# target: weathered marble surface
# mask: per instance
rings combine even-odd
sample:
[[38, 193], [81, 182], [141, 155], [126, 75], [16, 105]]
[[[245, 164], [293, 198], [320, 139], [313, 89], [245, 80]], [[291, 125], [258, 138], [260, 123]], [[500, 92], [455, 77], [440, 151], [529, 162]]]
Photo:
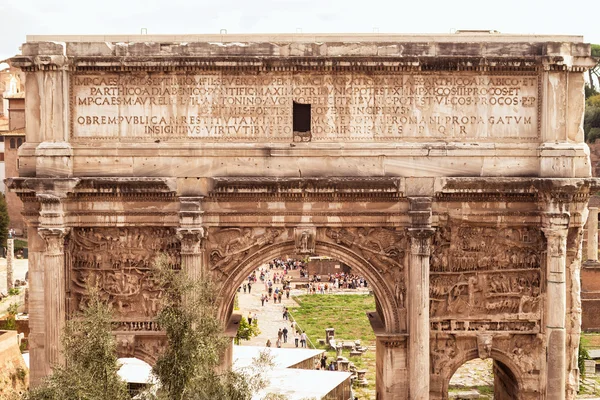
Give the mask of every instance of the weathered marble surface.
[[[225, 325], [231, 319], [234, 291], [256, 266], [277, 256], [312, 252], [337, 258], [366, 276], [377, 298], [377, 310], [368, 314], [377, 337], [377, 391], [380, 399], [445, 399], [451, 374], [469, 358], [493, 358], [499, 398], [573, 398], [577, 385], [577, 351], [581, 313], [579, 281], [581, 237], [589, 195], [600, 186], [590, 173], [589, 150], [583, 139], [583, 73], [591, 65], [590, 48], [580, 37], [459, 34], [455, 35], [317, 36], [31, 37], [11, 63], [26, 71], [27, 142], [19, 149], [19, 176], [7, 184], [23, 198], [30, 239], [32, 383], [48, 373], [51, 361], [59, 361], [58, 332], [70, 312], [75, 312], [84, 299], [83, 281], [88, 278], [101, 283], [105, 297], [116, 309], [115, 331], [121, 356], [135, 356], [150, 362], [164, 344], [162, 333], [152, 320], [161, 291], [147, 273], [154, 254], [167, 253], [173, 266], [194, 277], [213, 277], [219, 283], [218, 315]], [[310, 132], [293, 132], [293, 102], [311, 105]]]

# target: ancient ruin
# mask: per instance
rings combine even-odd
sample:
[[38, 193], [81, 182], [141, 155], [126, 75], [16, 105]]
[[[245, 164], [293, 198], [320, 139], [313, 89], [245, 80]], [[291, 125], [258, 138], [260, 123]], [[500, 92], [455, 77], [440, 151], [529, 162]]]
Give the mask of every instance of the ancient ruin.
[[86, 300], [84, 281], [99, 283], [116, 312], [114, 327], [121, 355], [134, 356], [151, 363], [164, 342], [152, 318], [162, 291], [146, 273], [155, 255], [166, 254], [170, 263], [194, 277], [211, 276], [220, 284], [220, 318], [225, 325], [231, 317], [235, 290], [250, 271], [265, 261], [290, 253], [331, 256], [353, 267], [368, 279], [377, 299], [377, 310], [369, 314], [377, 337], [377, 399], [447, 399], [449, 379], [461, 364], [477, 357], [494, 359], [496, 399], [572, 399], [578, 386], [577, 352], [581, 317], [580, 286], [581, 240], [590, 192], [596, 190], [582, 128], [584, 73], [593, 63], [589, 46], [578, 36], [528, 36], [470, 33], [447, 35], [273, 35], [30, 37], [11, 63], [26, 74], [26, 141], [19, 149], [19, 178], [9, 179], [9, 187], [23, 199], [29, 239], [31, 377], [34, 385], [60, 360], [59, 337], [66, 318]]

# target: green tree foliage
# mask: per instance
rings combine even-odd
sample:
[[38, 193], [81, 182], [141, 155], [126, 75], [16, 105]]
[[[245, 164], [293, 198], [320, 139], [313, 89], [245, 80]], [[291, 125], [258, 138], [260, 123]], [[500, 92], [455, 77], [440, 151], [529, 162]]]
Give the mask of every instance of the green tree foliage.
[[242, 317], [239, 324], [238, 330], [236, 336], [234, 340], [237, 345], [241, 344], [241, 340], [249, 340], [253, 337], [257, 336], [261, 333], [258, 327], [258, 322], [255, 318], [250, 325], [247, 320], [247, 319]]
[[586, 101], [586, 105], [584, 117], [584, 128], [585, 138], [587, 142], [593, 143], [600, 135], [600, 94], [593, 96], [589, 97]]
[[9, 217], [7, 207], [6, 200], [4, 195], [0, 195], [0, 245], [6, 246], [6, 241], [8, 236]]
[[89, 287], [89, 302], [81, 314], [67, 322], [62, 338], [63, 353], [65, 360], [65, 366], [55, 366], [52, 373], [39, 387], [32, 390], [26, 395], [25, 400], [121, 400], [130, 399], [125, 382], [121, 380], [117, 373], [120, 367], [116, 354], [116, 343], [111, 331], [112, 312], [109, 306], [101, 300], [98, 289]]
[[580, 376], [582, 379], [585, 375], [585, 360], [590, 359], [590, 357], [585, 340], [582, 336], [580, 339], [578, 353], [578, 367], [580, 371]]
[[596, 94], [600, 91], [600, 87], [597, 90], [595, 82], [600, 82], [600, 44], [591, 44], [591, 55], [599, 60], [594, 68], [590, 68], [588, 71], [589, 89], [586, 84], [586, 98], [587, 98]]
[[2, 327], [2, 329], [9, 330], [17, 330], [16, 319], [16, 318], [18, 311], [18, 304], [16, 303], [11, 303], [8, 308], [7, 311], [7, 317]]
[[172, 270], [164, 257], [159, 257], [155, 263], [154, 277], [161, 286], [166, 288], [161, 309], [156, 319], [166, 334], [167, 346], [164, 352], [160, 354], [153, 368], [153, 374], [157, 377], [159, 389], [145, 395], [145, 399], [174, 400], [249, 400], [255, 391], [265, 386], [262, 371], [270, 365], [270, 358], [265, 354], [253, 365], [262, 369], [243, 372], [221, 371], [220, 364], [226, 350], [231, 343], [231, 339], [224, 337], [222, 327], [217, 317], [217, 294], [214, 283], [206, 279], [193, 283], [182, 273]]

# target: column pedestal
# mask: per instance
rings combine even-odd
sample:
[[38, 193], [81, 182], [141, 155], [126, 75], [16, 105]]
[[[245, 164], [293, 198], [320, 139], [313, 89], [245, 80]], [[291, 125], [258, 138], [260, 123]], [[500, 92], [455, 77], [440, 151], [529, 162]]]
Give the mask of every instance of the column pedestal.
[[[391, 335], [383, 334], [381, 335], [376, 335], [376, 371], [377, 399], [382, 400], [404, 400], [409, 389], [410, 384], [407, 372], [407, 335]], [[426, 378], [429, 378], [427, 374]]]

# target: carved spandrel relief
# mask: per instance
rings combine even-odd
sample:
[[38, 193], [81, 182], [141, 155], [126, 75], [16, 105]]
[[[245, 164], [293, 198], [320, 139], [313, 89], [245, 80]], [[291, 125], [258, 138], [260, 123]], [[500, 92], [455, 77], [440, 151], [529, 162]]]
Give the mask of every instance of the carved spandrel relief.
[[359, 254], [379, 270], [380, 273], [385, 273], [394, 268], [400, 269], [404, 268], [407, 245], [407, 239], [404, 232], [386, 228], [330, 228], [326, 230], [326, 236], [334, 241], [338, 244], [351, 249]]
[[326, 238], [357, 253], [377, 269], [379, 273], [383, 275], [390, 284], [390, 289], [399, 308], [404, 308], [406, 295], [405, 266], [407, 253], [408, 239], [405, 232], [387, 228], [328, 228], [325, 232]]
[[218, 273], [224, 276], [229, 276], [233, 269], [242, 261], [251, 254], [257, 251], [267, 245], [272, 244], [279, 240], [283, 240], [287, 237], [290, 237], [288, 230], [283, 228], [216, 228], [209, 231], [207, 243], [209, 254], [209, 260], [210, 270]]
[[516, 334], [509, 337], [501, 336], [494, 339], [494, 347], [506, 354], [519, 369], [520, 372], [530, 374], [540, 370], [540, 359], [538, 352], [542, 345], [540, 338], [536, 335], [530, 335]]
[[86, 298], [86, 288], [88, 284], [100, 287], [100, 296], [112, 307], [117, 321], [138, 321], [151, 320], [158, 311], [162, 289], [149, 273], [156, 255], [164, 254], [169, 265], [175, 269], [180, 269], [179, 243], [174, 231], [168, 228], [144, 228], [75, 228], [72, 232], [69, 242], [70, 286], [71, 290], [70, 313], [85, 306]]
[[452, 336], [448, 338], [437, 338], [432, 341], [430, 355], [431, 353], [431, 370], [432, 374], [439, 375], [443, 374], [445, 370], [453, 363], [455, 358], [459, 355], [460, 350], [456, 338]]

